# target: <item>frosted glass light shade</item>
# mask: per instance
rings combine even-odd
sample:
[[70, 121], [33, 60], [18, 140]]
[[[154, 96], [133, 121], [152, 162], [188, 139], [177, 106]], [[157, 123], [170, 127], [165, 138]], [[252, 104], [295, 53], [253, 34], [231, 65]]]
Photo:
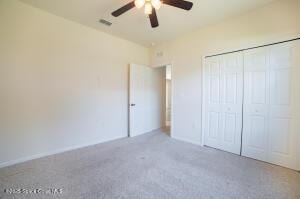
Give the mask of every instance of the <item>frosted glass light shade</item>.
[[145, 0], [135, 0], [135, 2], [134, 2], [136, 7], [139, 9], [143, 7], [145, 3]]
[[148, 15], [152, 14], [152, 6], [150, 2], [146, 2], [145, 5], [145, 14]]
[[157, 10], [161, 8], [162, 4], [163, 3], [159, 0], [151, 0], [151, 3], [153, 7]]

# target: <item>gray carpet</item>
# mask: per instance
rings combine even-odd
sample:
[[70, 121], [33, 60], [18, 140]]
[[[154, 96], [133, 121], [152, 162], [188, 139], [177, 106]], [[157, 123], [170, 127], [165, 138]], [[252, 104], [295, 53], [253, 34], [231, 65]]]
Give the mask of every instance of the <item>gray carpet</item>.
[[[213, 149], [201, 147], [171, 139], [165, 134], [158, 131], [134, 138], [127, 138], [43, 158], [5, 168], [0, 169], [0, 198], [58, 198], [75, 199], [79, 198], [110, 199], [118, 198], [135, 199], [187, 199], [202, 198], [207, 199], [211, 198], [250, 199], [300, 199], [300, 173], [291, 170], [223, 152]], [[38, 194], [30, 193], [16, 194], [3, 193], [6, 188], [22, 188], [26, 190], [39, 189], [46, 191], [50, 188], [62, 189], [62, 193], [49, 194], [43, 192]]]

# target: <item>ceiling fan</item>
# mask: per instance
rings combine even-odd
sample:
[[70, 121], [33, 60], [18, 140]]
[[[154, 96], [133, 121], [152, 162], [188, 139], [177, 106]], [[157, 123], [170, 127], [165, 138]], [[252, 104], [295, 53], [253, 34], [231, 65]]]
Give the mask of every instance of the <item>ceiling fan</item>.
[[136, 0], [129, 3], [115, 11], [111, 14], [115, 17], [117, 17], [123, 14], [133, 8], [136, 7], [139, 9], [143, 7], [144, 5], [144, 10], [145, 14], [149, 16], [152, 28], [158, 27], [159, 26], [158, 19], [156, 14], [156, 10], [160, 9], [162, 5], [163, 4], [164, 4], [182, 9], [186, 10], [190, 10], [193, 6], [193, 3], [188, 1], [182, 0], [162, 0], [164, 1], [158, 0]]

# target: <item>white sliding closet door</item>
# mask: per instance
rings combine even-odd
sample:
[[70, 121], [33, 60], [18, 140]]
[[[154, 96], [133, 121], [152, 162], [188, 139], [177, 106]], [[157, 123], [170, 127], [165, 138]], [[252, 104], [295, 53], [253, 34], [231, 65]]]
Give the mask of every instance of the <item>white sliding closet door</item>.
[[244, 107], [243, 134], [243, 142], [242, 155], [253, 158], [261, 160], [267, 160], [267, 156], [266, 152], [268, 148], [268, 118], [269, 112], [270, 90], [270, 76], [269, 72], [267, 52], [267, 48], [257, 48], [257, 49], [245, 51], [244, 54]]
[[241, 145], [242, 117], [243, 89], [243, 72], [242, 53], [233, 53], [231, 54], [208, 58], [206, 59], [205, 70], [205, 76], [204, 74], [205, 82], [204, 93], [205, 97], [204, 102], [205, 104], [204, 109], [205, 124], [204, 122], [205, 145], [240, 155]]
[[298, 42], [291, 42], [278, 45], [244, 51], [244, 110], [243, 133], [242, 155], [256, 159], [299, 170], [299, 148], [297, 148], [300, 142], [299, 115], [299, 81], [300, 76], [299, 71], [299, 60], [297, 60], [300, 55]]

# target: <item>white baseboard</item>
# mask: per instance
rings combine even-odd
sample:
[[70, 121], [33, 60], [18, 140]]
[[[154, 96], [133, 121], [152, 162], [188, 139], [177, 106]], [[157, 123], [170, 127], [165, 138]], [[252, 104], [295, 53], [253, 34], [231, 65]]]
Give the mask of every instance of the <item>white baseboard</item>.
[[180, 138], [173, 136], [171, 137], [176, 140], [185, 142], [200, 146], [203, 146], [201, 142], [194, 141], [187, 139]]
[[115, 140], [123, 138], [125, 138], [128, 136], [119, 136], [115, 137], [104, 140], [88, 143], [83, 144], [69, 147], [64, 148], [48, 152], [32, 155], [31, 156], [23, 157], [18, 159], [12, 160], [5, 162], [0, 163], [0, 168], [2, 168], [25, 162], [36, 159], [44, 157], [61, 153], [73, 150], [82, 148], [99, 144]]

